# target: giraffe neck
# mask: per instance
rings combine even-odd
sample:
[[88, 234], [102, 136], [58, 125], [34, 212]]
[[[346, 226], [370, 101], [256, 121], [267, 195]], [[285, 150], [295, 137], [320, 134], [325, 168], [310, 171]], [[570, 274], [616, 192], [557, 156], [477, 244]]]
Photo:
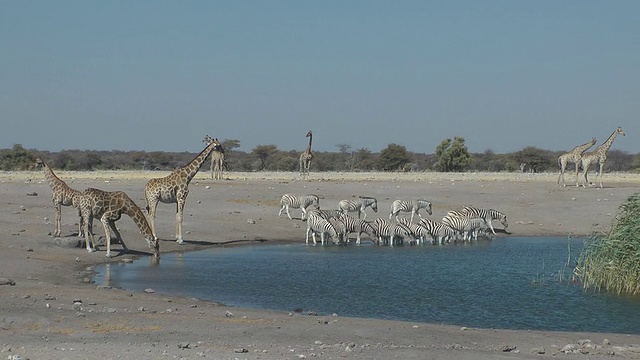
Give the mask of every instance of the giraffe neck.
[[210, 143], [206, 148], [202, 150], [200, 154], [197, 156], [190, 162], [181, 168], [177, 169], [176, 172], [179, 175], [186, 178], [187, 184], [195, 176], [206, 159], [209, 155], [214, 149], [217, 143]]
[[578, 146], [574, 149], [574, 153], [576, 153], [581, 154], [595, 144], [593, 143], [595, 142], [591, 141], [589, 142]]
[[312, 134], [310, 134], [309, 137], [309, 143], [306, 151], [309, 153], [311, 152], [312, 142]]
[[141, 233], [145, 236], [153, 236], [152, 231], [146, 217], [142, 211], [129, 197], [125, 195], [124, 200], [123, 208], [123, 212], [129, 216], [134, 222], [138, 227]]
[[45, 177], [51, 188], [53, 189], [63, 184], [64, 184], [64, 182], [56, 176], [52, 169], [47, 164], [43, 162], [42, 164], [44, 169]]
[[612, 145], [613, 142], [618, 134], [618, 132], [619, 131], [615, 130], [604, 143], [597, 147], [596, 151], [595, 152], [599, 155], [605, 154], [609, 150]]

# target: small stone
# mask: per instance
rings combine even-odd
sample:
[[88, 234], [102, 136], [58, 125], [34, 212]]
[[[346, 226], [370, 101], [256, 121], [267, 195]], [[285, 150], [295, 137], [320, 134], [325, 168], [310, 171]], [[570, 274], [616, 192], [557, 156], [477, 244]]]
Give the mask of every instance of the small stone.
[[233, 313], [231, 313], [231, 312], [227, 310], [225, 313], [225, 316], [228, 317], [233, 317]]
[[181, 342], [176, 346], [180, 349], [188, 349], [190, 347], [190, 343], [188, 342]]
[[609, 339], [605, 338], [602, 343], [603, 346], [607, 346], [611, 345], [611, 343]]
[[531, 353], [534, 354], [539, 354], [541, 355], [546, 353], [545, 348], [543, 347], [535, 347], [531, 349]]
[[150, 288], [146, 288], [144, 291], [144, 292], [148, 293], [152, 293], [156, 292], [154, 290]]
[[255, 224], [256, 222], [256, 221], [252, 219], [248, 219], [247, 222], [247, 223], [251, 224]]
[[562, 349], [561, 347], [560, 352], [565, 353], [571, 353], [576, 349], [575, 345], [571, 344], [566, 344]]
[[502, 345], [501, 347], [500, 345], [500, 350], [504, 352], [511, 352], [515, 350], [516, 348], [516, 346], [510, 345]]
[[142, 312], [146, 311], [145, 307], [141, 306], [138, 308], [138, 311]]
[[13, 286], [15, 285], [15, 281], [11, 279], [7, 278], [0, 278], [0, 285], [8, 285]]
[[237, 348], [233, 350], [235, 351], [233, 352], [238, 353], [248, 353], [248, 350], [245, 348]]

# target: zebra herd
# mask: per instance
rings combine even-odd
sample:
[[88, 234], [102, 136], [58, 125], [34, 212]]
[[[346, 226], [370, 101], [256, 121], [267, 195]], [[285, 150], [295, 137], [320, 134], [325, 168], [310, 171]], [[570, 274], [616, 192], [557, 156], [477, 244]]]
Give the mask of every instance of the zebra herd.
[[[362, 196], [354, 200], [339, 200], [337, 209], [320, 209], [319, 196], [311, 194], [305, 195], [284, 194], [281, 199], [279, 218], [284, 210], [291, 220], [289, 208], [300, 209], [302, 213], [301, 219], [307, 223], [305, 242], [309, 243], [310, 236], [313, 243], [318, 244], [317, 235], [321, 244], [328, 244], [330, 239], [334, 244], [348, 244], [350, 240], [349, 235], [356, 233], [356, 244], [361, 244], [361, 234], [366, 234], [374, 244], [391, 246], [406, 244], [441, 244], [459, 241], [476, 241], [480, 235], [489, 236], [496, 234], [492, 221], [499, 221], [505, 229], [508, 227], [507, 216], [498, 210], [465, 206], [460, 210], [450, 210], [441, 221], [435, 221], [429, 218], [423, 218], [419, 211], [423, 209], [432, 216], [432, 203], [424, 199], [410, 200], [396, 200], [391, 204], [389, 219], [379, 217], [373, 221], [366, 221], [366, 209], [370, 208], [375, 212], [379, 211], [376, 198]], [[410, 218], [400, 217], [399, 212], [411, 213]], [[413, 223], [415, 214], [420, 218], [419, 222]], [[350, 215], [357, 212], [357, 217]], [[390, 221], [395, 217], [395, 222]]]

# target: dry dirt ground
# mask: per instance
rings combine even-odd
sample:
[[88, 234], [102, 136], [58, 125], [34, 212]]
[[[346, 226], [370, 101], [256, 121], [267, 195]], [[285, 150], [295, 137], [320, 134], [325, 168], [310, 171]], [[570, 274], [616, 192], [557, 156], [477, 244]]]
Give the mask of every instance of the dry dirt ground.
[[[77, 218], [73, 208], [63, 208], [62, 238], [53, 238], [51, 191], [41, 172], [0, 173], [0, 281], [7, 284], [0, 287], [0, 357], [12, 359], [154, 359], [169, 358], [252, 359], [392, 359], [512, 359], [547, 358], [574, 359], [613, 358], [640, 359], [640, 335], [483, 329], [435, 324], [324, 316], [231, 307], [190, 298], [116, 289], [92, 282], [93, 266], [107, 261], [103, 248], [90, 254], [81, 248], [67, 246], [76, 244]], [[380, 209], [377, 215], [368, 210], [368, 219], [388, 216], [388, 208], [394, 199], [425, 198], [433, 203], [433, 218], [441, 218], [448, 210], [467, 205], [496, 209], [507, 213], [509, 221], [508, 232], [513, 236], [579, 236], [608, 229], [620, 204], [630, 195], [640, 191], [640, 175], [606, 174], [604, 188], [556, 187], [557, 174], [376, 174], [311, 173], [311, 180], [300, 180], [294, 173], [230, 173], [225, 180], [212, 181], [203, 169], [192, 182], [185, 210], [184, 231], [185, 245], [177, 245], [174, 240], [175, 205], [159, 204], [156, 222], [162, 253], [247, 244], [269, 244], [286, 241], [304, 242], [304, 223], [277, 216], [280, 198], [283, 193], [315, 193], [321, 197], [321, 207], [334, 208], [339, 200], [361, 195], [377, 197]], [[148, 179], [168, 174], [156, 172], [60, 172], [58, 176], [77, 189], [95, 187], [107, 190], [124, 190], [141, 208], [145, 206], [143, 187]], [[120, 245], [115, 244], [114, 263], [150, 257], [146, 245], [133, 222], [125, 215], [117, 224], [132, 252], [119, 254]], [[104, 232], [97, 221], [93, 231], [100, 236]]]

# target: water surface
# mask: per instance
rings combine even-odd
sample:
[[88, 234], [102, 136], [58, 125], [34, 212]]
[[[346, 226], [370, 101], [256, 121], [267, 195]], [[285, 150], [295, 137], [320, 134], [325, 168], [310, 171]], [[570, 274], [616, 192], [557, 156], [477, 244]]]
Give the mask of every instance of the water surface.
[[582, 247], [582, 240], [562, 238], [499, 238], [465, 245], [384, 247], [370, 245], [348, 246], [267, 245], [217, 249], [181, 254], [165, 254], [158, 266], [150, 266], [148, 258], [131, 263], [99, 267], [95, 282], [136, 291], [152, 288], [159, 293], [173, 294], [221, 302], [231, 306], [237, 306], [292, 311], [296, 308], [323, 314], [450, 324], [470, 327], [630, 333], [640, 334], [640, 298], [584, 291], [580, 285], [570, 282], [572, 267], [565, 267], [569, 258], [576, 259]]

